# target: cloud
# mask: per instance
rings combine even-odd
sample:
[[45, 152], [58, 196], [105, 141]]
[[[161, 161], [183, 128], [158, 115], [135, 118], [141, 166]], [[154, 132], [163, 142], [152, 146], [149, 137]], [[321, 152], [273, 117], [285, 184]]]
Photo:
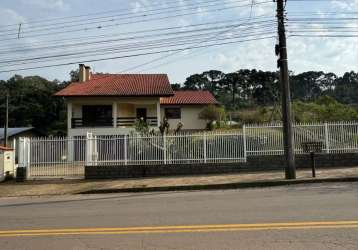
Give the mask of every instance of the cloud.
[[69, 9], [69, 5], [63, 0], [22, 0], [22, 3], [25, 4], [33, 6], [38, 8], [45, 9], [54, 9], [67, 10]]
[[348, 0], [346, 1], [332, 0], [332, 4], [334, 8], [339, 8], [339, 9], [352, 11], [353, 10], [358, 10], [358, 0]]
[[26, 21], [26, 19], [15, 11], [11, 9], [4, 8], [0, 8], [0, 18], [1, 26], [13, 24], [22, 23]]

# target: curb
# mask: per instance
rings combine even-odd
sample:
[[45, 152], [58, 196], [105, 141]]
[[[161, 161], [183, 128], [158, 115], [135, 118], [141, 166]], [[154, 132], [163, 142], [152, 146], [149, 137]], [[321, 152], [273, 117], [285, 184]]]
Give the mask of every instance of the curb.
[[151, 192], [161, 192], [182, 191], [215, 190], [239, 189], [252, 188], [259, 188], [272, 187], [292, 185], [303, 184], [326, 183], [352, 182], [358, 182], [358, 177], [341, 177], [337, 178], [313, 179], [289, 180], [280, 180], [266, 181], [244, 182], [230, 183], [218, 184], [196, 185], [171, 186], [151, 187], [128, 188], [110, 189], [97, 189], [89, 190], [77, 193], [75, 194], [95, 194], [118, 193], [128, 193]]

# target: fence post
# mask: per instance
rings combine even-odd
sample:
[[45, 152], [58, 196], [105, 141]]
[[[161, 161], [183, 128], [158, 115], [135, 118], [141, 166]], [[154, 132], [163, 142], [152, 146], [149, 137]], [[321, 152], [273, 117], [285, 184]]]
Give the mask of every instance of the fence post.
[[203, 136], [204, 150], [204, 163], [207, 163], [207, 136], [205, 132], [204, 132]]
[[86, 138], [86, 152], [85, 165], [90, 166], [92, 166], [93, 147], [93, 134], [91, 133], [87, 133]]
[[13, 155], [12, 171], [12, 173], [15, 177], [15, 173], [16, 163], [18, 159], [18, 155], [17, 142], [16, 138], [14, 138], [12, 143]]
[[329, 123], [325, 122], [325, 139], [326, 149], [326, 153], [328, 154], [330, 153], [329, 142], [329, 135], [328, 124]]
[[126, 166], [128, 164], [127, 159], [127, 135], [124, 135], [124, 162]]
[[27, 167], [26, 176], [27, 174], [26, 178], [28, 179], [31, 173], [30, 174], [31, 168], [30, 170], [31, 160], [31, 140], [30, 138], [26, 138], [26, 144], [25, 142], [26, 147], [26, 151], [27, 157], [26, 155], [27, 160], [26, 169]]
[[167, 147], [166, 136], [164, 132], [163, 137], [163, 145], [164, 159], [164, 164], [167, 164]]
[[74, 160], [74, 137], [68, 137], [67, 140], [67, 161], [69, 162], [73, 162]]
[[243, 140], [244, 156], [244, 160], [246, 163], [247, 159], [247, 152], [246, 137], [246, 126], [244, 123], [243, 128]]
[[18, 149], [19, 151], [18, 166], [21, 167], [25, 166], [24, 165], [24, 138], [20, 137], [22, 138], [19, 138], [19, 149]]

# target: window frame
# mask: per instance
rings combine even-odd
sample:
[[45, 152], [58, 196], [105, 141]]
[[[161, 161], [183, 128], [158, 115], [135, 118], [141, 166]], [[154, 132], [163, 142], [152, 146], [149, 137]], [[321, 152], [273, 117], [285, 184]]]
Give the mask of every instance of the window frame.
[[[165, 118], [170, 119], [182, 119], [182, 111], [181, 107], [165, 107], [164, 112]], [[174, 111], [174, 114], [177, 114], [173, 116], [173, 112], [168, 112], [170, 111]], [[171, 115], [168, 115], [169, 114]]]

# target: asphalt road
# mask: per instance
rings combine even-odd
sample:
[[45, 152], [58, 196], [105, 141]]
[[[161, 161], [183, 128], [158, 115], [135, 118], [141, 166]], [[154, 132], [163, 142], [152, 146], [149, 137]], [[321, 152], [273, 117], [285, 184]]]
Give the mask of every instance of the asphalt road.
[[206, 249], [345, 249], [358, 249], [358, 183], [344, 183], [340, 184], [323, 184], [257, 189], [191, 192], [91, 195], [0, 199], [0, 249], [48, 249], [52, 250], [63, 249], [148, 249]]

